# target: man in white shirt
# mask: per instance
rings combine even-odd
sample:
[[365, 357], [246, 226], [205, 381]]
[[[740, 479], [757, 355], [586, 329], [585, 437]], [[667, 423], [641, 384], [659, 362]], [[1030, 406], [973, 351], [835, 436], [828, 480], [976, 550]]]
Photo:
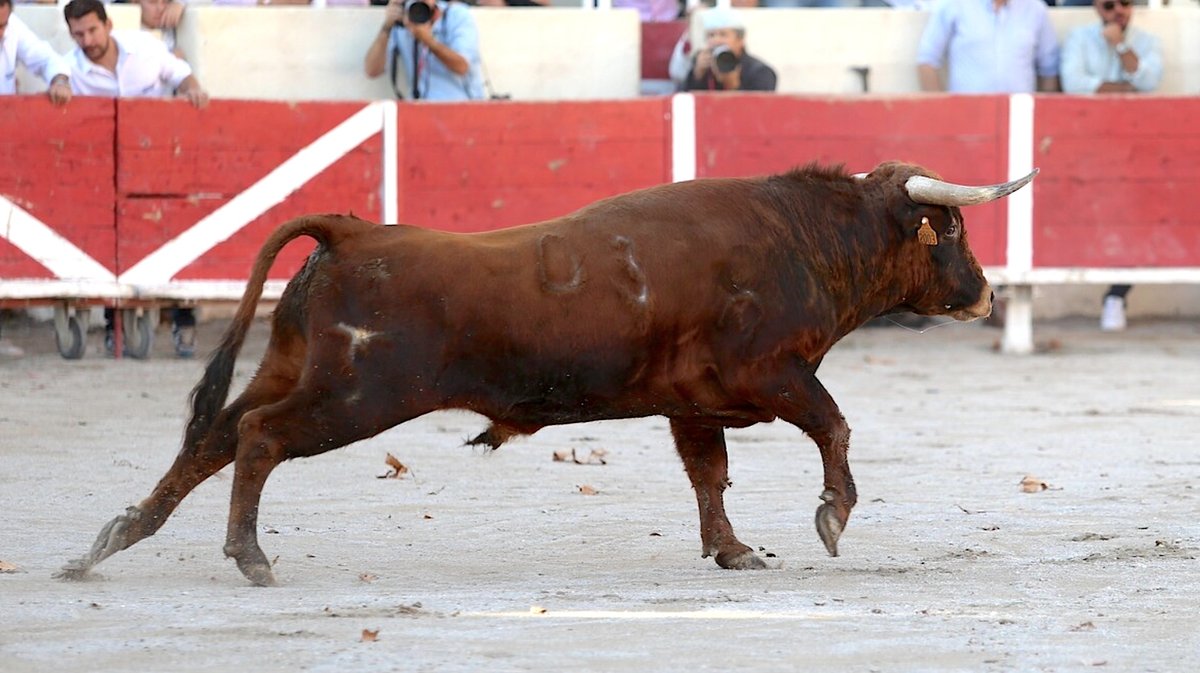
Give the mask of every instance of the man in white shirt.
[[52, 50], [49, 44], [39, 38], [17, 17], [13, 15], [12, 0], [0, 0], [0, 95], [16, 94], [16, 67], [19, 63], [32, 73], [49, 83], [48, 96], [55, 105], [62, 105], [70, 101], [69, 68], [65, 60]]
[[71, 0], [63, 10], [71, 36], [78, 46], [66, 56], [71, 68], [70, 84], [74, 94], [113, 97], [169, 97], [173, 95], [184, 97], [196, 107], [202, 107], [208, 102], [208, 96], [186, 62], [171, 54], [163, 43], [152, 35], [139, 31], [114, 31], [101, 0]]

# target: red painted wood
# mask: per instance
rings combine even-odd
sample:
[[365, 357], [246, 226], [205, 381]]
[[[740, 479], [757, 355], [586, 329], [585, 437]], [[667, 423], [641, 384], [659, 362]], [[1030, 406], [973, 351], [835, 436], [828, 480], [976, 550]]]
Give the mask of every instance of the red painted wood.
[[[115, 269], [113, 114], [113, 101], [106, 99], [76, 97], [67, 107], [53, 107], [44, 96], [1, 96], [0, 101], [0, 193], [109, 269]], [[53, 278], [53, 274], [7, 241], [0, 239], [0, 278]]]
[[1200, 129], [1187, 121], [1200, 114], [1200, 100], [1193, 98], [1146, 98], [1130, 96], [1039, 97], [1035, 109], [1035, 147], [1037, 163], [1043, 168], [1035, 193], [1034, 266], [1064, 267], [1200, 266], [1200, 213], [1195, 205], [1200, 186]]
[[[844, 164], [849, 172], [866, 172], [883, 161], [898, 160], [920, 164], [949, 180], [966, 184], [993, 184], [1007, 178], [1008, 101], [1003, 96], [926, 96], [906, 98], [877, 98], [869, 97], [815, 98], [769, 95], [726, 96], [704, 94], [696, 97], [697, 137], [697, 174], [701, 177], [727, 177], [781, 172], [814, 161], [824, 164]], [[1006, 244], [1006, 205], [1002, 201], [963, 209], [973, 250], [983, 265], [1004, 265]]]
[[[118, 109], [118, 226], [121, 233], [117, 250], [122, 269], [126, 269], [269, 174], [276, 167], [362, 109], [362, 103], [285, 103], [242, 101], [216, 101], [199, 111], [180, 101], [140, 100], [122, 100]], [[351, 212], [373, 221], [380, 218], [381, 140], [376, 134], [271, 209], [181, 271], [176, 278], [183, 280], [244, 279], [262, 242], [275, 227], [292, 217], [315, 212]], [[312, 249], [312, 242], [299, 242], [286, 248], [272, 267], [271, 278], [289, 278]]]
[[479, 231], [538, 221], [563, 215], [603, 197], [670, 181], [668, 98], [627, 101], [543, 104], [521, 103], [401, 106], [400, 113], [400, 219], [404, 222], [453, 231]]

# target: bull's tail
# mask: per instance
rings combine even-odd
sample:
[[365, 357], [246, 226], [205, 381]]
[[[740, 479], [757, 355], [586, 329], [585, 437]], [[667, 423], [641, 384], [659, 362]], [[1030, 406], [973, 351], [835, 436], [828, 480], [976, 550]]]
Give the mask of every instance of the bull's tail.
[[256, 258], [248, 280], [245, 292], [234, 317], [217, 348], [211, 355], [202, 378], [191, 392], [190, 400], [192, 411], [184, 436], [184, 448], [196, 447], [207, 435], [227, 399], [235, 363], [255, 314], [269, 270], [280, 251], [291, 241], [301, 236], [309, 236], [317, 241], [318, 249], [331, 247], [344, 238], [377, 225], [351, 217], [332, 215], [313, 215], [293, 219], [278, 227], [265, 241]]

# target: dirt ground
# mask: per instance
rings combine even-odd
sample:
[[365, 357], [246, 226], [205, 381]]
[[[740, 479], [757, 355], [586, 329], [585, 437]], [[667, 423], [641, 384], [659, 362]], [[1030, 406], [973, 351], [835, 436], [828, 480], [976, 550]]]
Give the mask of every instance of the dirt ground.
[[[818, 452], [797, 429], [780, 423], [729, 432], [732, 488], [727, 494], [731, 519], [741, 539], [783, 563], [778, 571], [724, 571], [699, 555], [696, 506], [662, 418], [550, 428], [489, 454], [462, 446], [484, 423], [468, 413], [433, 414], [343, 450], [280, 467], [268, 482], [260, 519], [261, 540], [282, 586], [251, 588], [222, 552], [230, 474], [224, 471], [196, 490], [159, 534], [102, 563], [93, 581], [67, 584], [50, 578], [64, 562], [87, 551], [102, 524], [147, 494], [179, 447], [186, 396], [203, 363], [171, 359], [163, 332], [152, 361], [116, 361], [93, 354], [73, 363], [59, 359], [45, 325], [5, 331], [28, 355], [0, 360], [0, 654], [0, 671], [654, 671], [1193, 671], [1200, 661], [1200, 324], [1138, 323], [1122, 334], [1100, 334], [1090, 321], [1039, 324], [1037, 338], [1058, 348], [1022, 359], [992, 352], [1000, 331], [981, 325], [949, 326], [920, 335], [893, 328], [859, 330], [833, 350], [821, 374], [853, 428], [851, 461], [861, 496], [836, 558], [828, 558], [811, 525], [822, 484]], [[237, 374], [243, 385], [265, 344], [265, 323], [256, 325]], [[573, 449], [580, 458], [603, 449], [606, 465], [553, 462], [552, 453]], [[389, 451], [412, 470], [403, 479], [381, 479]], [[215, 343], [222, 324], [201, 325], [201, 347]], [[1050, 488], [1027, 494], [1019, 483], [1030, 475]]]

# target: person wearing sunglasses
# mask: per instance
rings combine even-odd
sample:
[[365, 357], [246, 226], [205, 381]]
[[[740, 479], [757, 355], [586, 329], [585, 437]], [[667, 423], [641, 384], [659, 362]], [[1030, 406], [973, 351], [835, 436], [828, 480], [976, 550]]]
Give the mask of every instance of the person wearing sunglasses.
[[1099, 17], [1099, 22], [1077, 28], [1070, 33], [1064, 43], [1062, 52], [1061, 77], [1064, 92], [1074, 94], [1151, 92], [1159, 86], [1163, 71], [1163, 61], [1160, 42], [1158, 38], [1131, 25], [1134, 9], [1131, 0], [1094, 0], [1093, 5]]
[[[1159, 86], [1163, 71], [1163, 60], [1160, 39], [1131, 25], [1133, 11], [1132, 0], [1094, 0], [1093, 5], [1101, 21], [1072, 30], [1062, 48], [1061, 79], [1064, 92], [1071, 94], [1152, 92]], [[1102, 300], [1100, 326], [1103, 331], [1118, 331], [1125, 328], [1126, 297], [1131, 285], [1113, 285], [1108, 288]]]

